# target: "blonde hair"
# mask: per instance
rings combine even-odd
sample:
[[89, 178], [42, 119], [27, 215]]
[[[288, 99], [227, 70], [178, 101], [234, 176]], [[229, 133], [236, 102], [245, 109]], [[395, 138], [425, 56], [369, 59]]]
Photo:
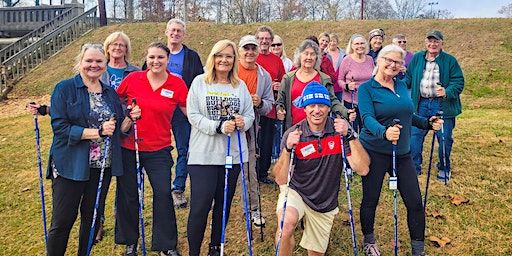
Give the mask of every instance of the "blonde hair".
[[277, 35], [274, 35], [274, 40], [276, 39], [281, 42], [282, 46], [281, 45], [282, 52], [280, 58], [284, 60], [286, 57], [287, 59], [286, 50], [285, 52], [285, 47], [284, 43], [282, 39], [279, 35], [275, 34]]
[[[105, 57], [105, 52], [103, 49], [101, 44], [97, 43], [85, 43], [87, 44], [83, 44], [79, 53], [75, 58], [75, 64], [73, 68], [73, 69], [75, 72], [76, 73], [80, 73], [80, 64], [83, 58], [86, 51], [90, 49], [95, 49], [99, 50]], [[106, 56], [105, 59], [106, 61]]]
[[236, 44], [229, 40], [225, 39], [217, 42], [213, 47], [210, 53], [207, 58], [205, 68], [205, 73], [204, 77], [206, 84], [211, 84], [215, 83], [217, 79], [216, 75], [215, 64], [215, 55], [222, 51], [228, 47], [232, 48], [234, 54], [233, 67], [229, 72], [228, 77], [232, 86], [236, 87], [240, 84], [240, 80], [238, 76], [238, 58], [239, 58], [237, 50]]
[[108, 51], [108, 49], [109, 45], [113, 43], [116, 40], [120, 38], [124, 41], [126, 48], [126, 53], [124, 57], [125, 62], [126, 61], [127, 63], [131, 55], [131, 44], [130, 39], [124, 32], [120, 31], [116, 31], [116, 32], [111, 33], [105, 40], [103, 44], [103, 49], [105, 53], [108, 62], [109, 59], [110, 61], [110, 55]]
[[349, 40], [346, 49], [346, 54], [352, 54], [354, 51], [352, 47], [352, 44], [354, 40], [358, 38], [362, 38], [364, 40], [365, 44], [365, 51], [364, 53], [365, 55], [368, 54], [369, 50], [369, 44], [365, 37], [359, 34], [353, 34]]

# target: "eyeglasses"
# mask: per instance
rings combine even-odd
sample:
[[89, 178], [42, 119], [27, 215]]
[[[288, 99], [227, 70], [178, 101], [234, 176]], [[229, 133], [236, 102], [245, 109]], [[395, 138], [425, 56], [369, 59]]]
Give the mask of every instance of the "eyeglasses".
[[257, 46], [255, 45], [250, 44], [248, 45], [244, 45], [243, 48], [244, 50], [248, 51], [250, 50], [255, 51], [257, 50]]
[[128, 47], [124, 44], [118, 43], [113, 43], [108, 46], [111, 46], [115, 48], [116, 47], [122, 48], [124, 48]]
[[274, 43], [276, 44], [271, 44], [272, 47], [281, 46], [282, 46], [282, 43]]
[[233, 60], [235, 56], [234, 55], [224, 54], [214, 54], [215, 59], [216, 58], [229, 60]]
[[269, 37], [257, 37], [257, 40], [265, 41], [269, 41], [273, 39]]
[[443, 41], [441, 40], [440, 40], [433, 38], [429, 38], [425, 40], [427, 41], [425, 42], [432, 44], [439, 44]]
[[400, 40], [396, 42], [400, 43], [398, 44], [403, 44], [401, 43], [405, 44], [408, 42], [405, 40]]
[[387, 65], [390, 65], [394, 63], [397, 66], [401, 66], [403, 65], [403, 61], [399, 61], [391, 59], [392, 58], [382, 57]]

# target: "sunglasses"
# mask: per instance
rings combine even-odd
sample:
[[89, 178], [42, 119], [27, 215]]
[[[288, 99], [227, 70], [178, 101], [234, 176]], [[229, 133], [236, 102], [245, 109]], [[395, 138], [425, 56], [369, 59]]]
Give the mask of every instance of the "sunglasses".
[[401, 40], [397, 41], [400, 45], [402, 43], [405, 44], [408, 42], [406, 40]]
[[282, 46], [282, 43], [274, 43], [276, 44], [271, 44], [272, 47], [281, 46]]

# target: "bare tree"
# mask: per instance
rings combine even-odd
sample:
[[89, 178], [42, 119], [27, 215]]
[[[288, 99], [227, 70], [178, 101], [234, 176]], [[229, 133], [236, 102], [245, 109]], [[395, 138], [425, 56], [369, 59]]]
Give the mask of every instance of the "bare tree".
[[426, 3], [424, 0], [394, 0], [395, 9], [397, 16], [398, 19], [409, 19], [418, 18], [418, 17], [421, 13], [425, 11]]
[[502, 6], [498, 11], [498, 14], [504, 15], [507, 19], [508, 18], [512, 17], [512, 3], [510, 3], [510, 4]]
[[299, 0], [282, 0], [280, 4], [279, 9], [280, 19], [284, 21], [286, 20], [303, 19], [306, 17], [307, 13], [304, 7]]
[[317, 2], [320, 4], [324, 11], [324, 16], [323, 18], [327, 20], [337, 20], [341, 17], [341, 13], [342, 1], [340, 0], [322, 0]]
[[390, 19], [394, 17], [396, 17], [396, 13], [394, 9], [392, 7], [388, 0], [367, 0], [369, 1], [365, 1], [364, 10], [365, 17], [368, 19]]

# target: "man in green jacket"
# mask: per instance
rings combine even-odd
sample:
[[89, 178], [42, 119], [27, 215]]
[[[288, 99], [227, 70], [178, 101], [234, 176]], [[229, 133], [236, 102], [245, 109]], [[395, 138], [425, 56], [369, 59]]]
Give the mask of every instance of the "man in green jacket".
[[[433, 30], [426, 34], [425, 42], [426, 50], [422, 51], [416, 53], [409, 64], [405, 79], [407, 85], [411, 90], [411, 95], [415, 111], [419, 115], [427, 118], [435, 115], [439, 110], [443, 111], [444, 125], [444, 133], [438, 132], [436, 135], [439, 142], [443, 135], [445, 143], [445, 150], [443, 158], [443, 147], [439, 147], [438, 179], [443, 181], [450, 178], [450, 157], [453, 141], [453, 137], [452, 132], [455, 126], [455, 117], [461, 113], [461, 106], [460, 95], [464, 87], [464, 80], [463, 73], [455, 57], [443, 51], [443, 34], [437, 30]], [[411, 146], [411, 153], [416, 167], [417, 175], [421, 174], [422, 153], [424, 138], [428, 131], [413, 127], [412, 131]]]

